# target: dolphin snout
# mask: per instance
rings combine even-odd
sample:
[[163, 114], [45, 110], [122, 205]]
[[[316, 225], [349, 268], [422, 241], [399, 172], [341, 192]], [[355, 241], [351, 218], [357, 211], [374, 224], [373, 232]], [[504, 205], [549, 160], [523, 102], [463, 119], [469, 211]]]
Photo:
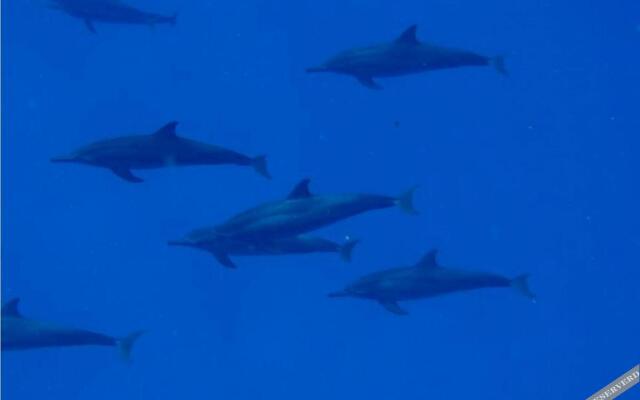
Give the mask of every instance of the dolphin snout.
[[184, 239], [179, 239], [177, 240], [169, 240], [167, 243], [167, 245], [172, 246], [193, 246], [193, 244], [190, 240]]
[[50, 159], [50, 162], [57, 163], [65, 163], [65, 162], [69, 163], [73, 162], [77, 162], [77, 158], [73, 156], [62, 156], [58, 157], [54, 157]]
[[304, 70], [308, 73], [328, 72], [328, 68], [324, 66], [320, 66], [316, 67], [311, 67]]

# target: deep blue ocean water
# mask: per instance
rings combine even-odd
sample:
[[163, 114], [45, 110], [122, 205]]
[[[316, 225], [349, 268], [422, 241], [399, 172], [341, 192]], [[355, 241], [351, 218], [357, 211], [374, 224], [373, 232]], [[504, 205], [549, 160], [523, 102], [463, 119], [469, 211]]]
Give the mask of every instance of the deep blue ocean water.
[[[29, 399], [583, 399], [640, 361], [638, 306], [640, 295], [639, 137], [640, 3], [629, 1], [602, 2], [417, 0], [221, 1], [130, 0], [141, 8], [166, 13], [179, 12], [177, 26], [139, 27], [96, 24], [97, 34], [91, 34], [80, 21], [46, 7], [46, 1], [2, 1], [2, 300], [20, 296], [24, 315], [120, 336], [141, 328], [148, 331], [135, 347], [131, 366], [121, 362], [113, 349], [96, 347], [49, 349], [2, 354], [2, 396], [8, 400]], [[392, 209], [359, 216], [319, 231], [320, 235], [340, 242], [347, 235], [363, 240], [349, 265], [334, 255], [237, 258], [238, 270], [224, 269], [207, 253], [165, 245], [194, 228], [215, 223], [260, 202], [283, 197], [305, 176], [316, 193], [357, 192], [397, 194], [417, 184], [415, 218]], [[141, 171], [143, 184], [131, 184], [95, 167], [50, 164], [49, 159], [98, 139], [130, 133], [150, 133], [170, 120], [179, 120], [179, 134], [252, 154], [267, 154], [274, 179], [269, 182], [244, 167], [199, 167]], [[373, 302], [325, 297], [361, 275], [392, 266], [413, 264], [430, 248], [439, 248], [442, 264], [515, 276], [527, 272], [539, 300], [534, 305], [511, 290], [481, 290], [403, 304], [411, 315], [397, 318]], [[309, 75], [303, 71], [342, 49], [391, 40], [415, 22], [420, 39], [492, 54], [507, 54], [508, 79], [487, 68], [468, 68], [381, 80], [383, 91], [372, 91], [341, 75]], [[636, 387], [622, 398], [640, 398]]]

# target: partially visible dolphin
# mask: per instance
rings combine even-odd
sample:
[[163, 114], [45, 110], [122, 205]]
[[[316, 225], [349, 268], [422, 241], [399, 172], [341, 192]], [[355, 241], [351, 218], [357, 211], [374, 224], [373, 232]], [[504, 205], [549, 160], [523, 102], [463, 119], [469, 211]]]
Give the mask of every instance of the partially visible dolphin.
[[86, 27], [93, 33], [97, 33], [93, 22], [148, 25], [153, 26], [159, 24], [166, 24], [175, 25], [177, 14], [168, 16], [142, 11], [126, 4], [120, 0], [53, 0], [49, 7], [60, 10], [72, 16], [84, 20]]
[[453, 269], [441, 267], [437, 261], [437, 250], [431, 250], [416, 265], [385, 270], [367, 275], [349, 285], [343, 290], [329, 294], [329, 297], [354, 297], [374, 300], [380, 303], [387, 310], [397, 315], [404, 315], [409, 314], [398, 305], [398, 301], [426, 298], [454, 292], [493, 287], [512, 287], [535, 302], [535, 295], [528, 289], [528, 275], [521, 275], [513, 279], [494, 274]]
[[90, 331], [65, 327], [26, 318], [22, 316], [18, 308], [19, 299], [15, 298], [2, 305], [2, 322], [1, 333], [2, 351], [11, 350], [22, 350], [49, 347], [90, 346], [105, 346], [118, 348], [123, 358], [129, 360], [132, 348], [137, 339], [142, 335], [143, 331], [138, 331], [122, 338], [118, 338]]
[[174, 166], [213, 165], [229, 164], [252, 167], [262, 176], [270, 178], [267, 168], [265, 155], [252, 158], [237, 152], [220, 147], [177, 136], [176, 131], [177, 122], [170, 122], [151, 135], [133, 135], [104, 140], [83, 147], [67, 156], [53, 158], [51, 162], [66, 163], [78, 163], [107, 168], [124, 180], [135, 183], [144, 181], [131, 173], [131, 169], [151, 169]]
[[223, 265], [229, 268], [236, 268], [236, 264], [228, 256], [257, 256], [303, 254], [326, 252], [333, 253], [338, 253], [345, 262], [351, 262], [353, 248], [360, 241], [351, 239], [342, 244], [321, 238], [303, 235], [259, 242], [237, 240], [230, 238], [226, 240], [208, 229], [195, 231], [183, 239], [169, 241], [168, 244], [174, 246], [182, 246], [196, 248], [210, 252]]
[[349, 50], [340, 53], [318, 67], [308, 68], [306, 72], [330, 72], [349, 75], [355, 77], [360, 83], [369, 88], [376, 89], [381, 89], [380, 85], [375, 82], [374, 78], [381, 77], [392, 77], [435, 70], [471, 66], [493, 66], [500, 74], [507, 75], [503, 57], [487, 57], [473, 52], [424, 43], [418, 40], [416, 34], [417, 26], [413, 25], [392, 42], [368, 47]]
[[[205, 235], [209, 240], [220, 240], [226, 242], [269, 242], [306, 233], [365, 212], [399, 206], [405, 213], [416, 214], [417, 212], [413, 207], [413, 195], [415, 188], [410, 189], [399, 197], [367, 194], [352, 194], [318, 195], [311, 194], [308, 187], [310, 179], [305, 179], [297, 184], [286, 199], [263, 204], [236, 215], [220, 225], [200, 229], [196, 235]], [[222, 264], [232, 264], [225, 253], [221, 251], [216, 254]]]

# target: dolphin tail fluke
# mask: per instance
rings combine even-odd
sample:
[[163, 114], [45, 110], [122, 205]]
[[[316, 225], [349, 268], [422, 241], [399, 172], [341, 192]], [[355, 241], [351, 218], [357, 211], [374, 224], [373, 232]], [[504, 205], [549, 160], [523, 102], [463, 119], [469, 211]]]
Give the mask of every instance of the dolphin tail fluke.
[[124, 361], [130, 362], [131, 356], [131, 352], [133, 347], [136, 342], [145, 331], [136, 331], [125, 337], [117, 341], [117, 346], [120, 352], [120, 354]]
[[414, 215], [418, 214], [418, 212], [414, 207], [413, 202], [413, 198], [414, 194], [418, 187], [413, 187], [404, 193], [396, 199], [396, 203], [405, 213], [409, 214]]
[[491, 59], [491, 64], [496, 70], [499, 74], [505, 76], [509, 76], [508, 70], [506, 68], [505, 61], [505, 57], [501, 55], [500, 55]]
[[268, 170], [266, 156], [262, 155], [254, 158], [253, 158], [251, 166], [255, 169], [256, 173], [257, 172], [264, 177], [271, 180], [271, 176]]
[[346, 262], [351, 262], [352, 258], [352, 253], [354, 248], [359, 242], [359, 240], [355, 239], [350, 239], [340, 246], [340, 249], [339, 253], [342, 260]]
[[514, 278], [511, 282], [511, 287], [513, 288], [526, 297], [530, 299], [534, 302], [536, 301], [536, 297], [534, 293], [530, 289], [528, 283], [529, 274], [524, 274]]

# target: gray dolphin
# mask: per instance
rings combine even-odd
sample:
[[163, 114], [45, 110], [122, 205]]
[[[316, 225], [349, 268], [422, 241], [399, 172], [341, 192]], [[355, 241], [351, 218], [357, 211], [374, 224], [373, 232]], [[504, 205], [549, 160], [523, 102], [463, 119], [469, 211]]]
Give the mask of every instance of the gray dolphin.
[[398, 301], [426, 298], [454, 292], [493, 287], [512, 287], [535, 302], [535, 295], [529, 290], [527, 274], [511, 279], [494, 274], [453, 269], [441, 267], [437, 261], [437, 250], [431, 250], [416, 265], [385, 270], [367, 275], [354, 282], [341, 291], [329, 294], [329, 297], [354, 297], [374, 300], [380, 303], [387, 310], [397, 315], [404, 315], [409, 314], [398, 305]]
[[174, 246], [182, 246], [196, 248], [209, 252], [223, 265], [230, 268], [236, 268], [235, 264], [228, 256], [257, 256], [303, 254], [316, 253], [338, 253], [345, 262], [351, 262], [353, 249], [359, 241], [358, 240], [348, 239], [345, 243], [341, 244], [322, 238], [302, 235], [259, 242], [236, 240], [233, 237], [226, 239], [207, 229], [201, 231], [195, 231], [184, 239], [168, 241], [168, 244]]
[[141, 335], [144, 331], [138, 331], [122, 338], [117, 338], [106, 335], [85, 330], [71, 328], [29, 319], [22, 316], [18, 308], [19, 299], [15, 298], [2, 305], [2, 326], [1, 330], [2, 350], [20, 350], [50, 347], [89, 346], [106, 346], [118, 348], [123, 358], [128, 361], [133, 345]]
[[467, 66], [493, 66], [500, 74], [507, 75], [503, 57], [488, 57], [468, 51], [434, 45], [418, 41], [416, 34], [417, 26], [413, 25], [392, 42], [368, 47], [349, 50], [338, 54], [319, 67], [307, 68], [307, 72], [330, 72], [349, 75], [354, 77], [367, 88], [380, 89], [382, 87], [373, 80], [378, 77], [392, 77], [429, 71]]
[[252, 158], [231, 150], [177, 136], [176, 131], [177, 122], [171, 122], [150, 135], [133, 135], [104, 140], [83, 147], [68, 156], [53, 158], [51, 162], [66, 163], [78, 163], [107, 168], [124, 180], [136, 183], [144, 180], [132, 174], [131, 169], [152, 169], [173, 166], [214, 165], [229, 164], [253, 167], [262, 176], [270, 178], [267, 168], [265, 155]]
[[[414, 187], [398, 197], [364, 194], [313, 195], [308, 189], [309, 179], [305, 179], [297, 184], [286, 199], [263, 204], [236, 215], [220, 225], [198, 229], [188, 236], [204, 238], [208, 241], [220, 241], [224, 243], [244, 242], [253, 243], [268, 243], [284, 238], [290, 238], [372, 210], [389, 208], [397, 206], [407, 213], [412, 214], [418, 213], [413, 206]], [[214, 254], [223, 265], [232, 266], [233, 262], [229, 258], [221, 249]]]
[[93, 22], [146, 25], [153, 26], [159, 24], [165, 24], [176, 25], [177, 14], [168, 16], [142, 11], [126, 4], [119, 0], [53, 0], [49, 7], [55, 9], [60, 10], [72, 16], [80, 19], [84, 21], [86, 26], [92, 33], [97, 33]]

